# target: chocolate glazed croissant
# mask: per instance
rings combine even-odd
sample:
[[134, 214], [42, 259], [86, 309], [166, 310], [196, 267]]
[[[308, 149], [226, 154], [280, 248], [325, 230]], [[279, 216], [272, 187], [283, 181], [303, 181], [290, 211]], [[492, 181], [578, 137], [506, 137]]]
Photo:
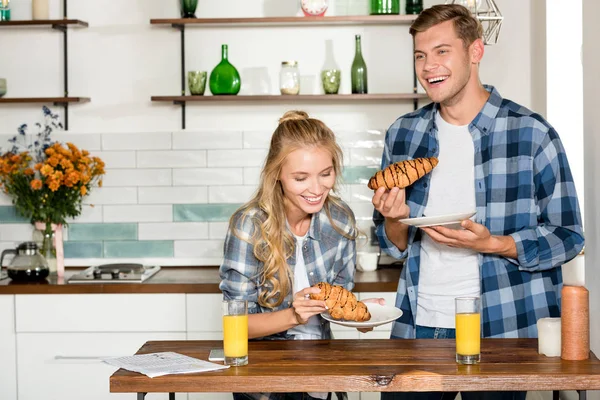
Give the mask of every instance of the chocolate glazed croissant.
[[324, 300], [329, 310], [329, 313], [333, 319], [342, 319], [349, 321], [364, 322], [370, 320], [371, 316], [366, 306], [363, 302], [357, 301], [356, 296], [351, 292], [341, 286], [331, 284], [324, 282], [320, 282], [313, 286], [319, 288], [322, 292], [315, 294], [310, 294], [310, 298], [314, 300]]
[[413, 160], [407, 160], [395, 163], [390, 165], [383, 170], [377, 172], [374, 176], [370, 178], [368, 185], [369, 189], [376, 190], [383, 186], [389, 189], [395, 187], [404, 188], [411, 185], [416, 181], [434, 169], [438, 163], [437, 157], [430, 157], [428, 158], [417, 158]]

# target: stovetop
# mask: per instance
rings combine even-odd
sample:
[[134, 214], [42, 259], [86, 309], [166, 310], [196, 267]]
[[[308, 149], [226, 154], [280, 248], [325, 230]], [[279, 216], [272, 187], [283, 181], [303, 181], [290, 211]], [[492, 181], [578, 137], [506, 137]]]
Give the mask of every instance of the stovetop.
[[129, 263], [119, 263], [115, 264], [107, 264], [96, 266], [92, 266], [78, 273], [73, 275], [68, 279], [68, 283], [139, 283], [143, 282], [155, 274], [160, 270], [160, 266], [146, 266], [141, 264]]

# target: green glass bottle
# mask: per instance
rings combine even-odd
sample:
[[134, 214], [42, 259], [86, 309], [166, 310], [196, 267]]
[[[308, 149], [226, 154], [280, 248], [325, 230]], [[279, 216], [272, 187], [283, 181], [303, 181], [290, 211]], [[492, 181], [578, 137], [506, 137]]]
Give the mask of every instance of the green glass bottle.
[[400, 0], [370, 0], [370, 15], [391, 14], [399, 14], [400, 10]]
[[222, 60], [211, 72], [209, 80], [209, 87], [213, 95], [235, 95], [239, 93], [241, 86], [241, 79], [237, 70], [228, 60], [228, 44], [222, 44]]
[[362, 55], [361, 44], [361, 35], [355, 35], [355, 56], [352, 64], [351, 71], [351, 90], [353, 94], [364, 94], [368, 93], [367, 74], [367, 67]]
[[423, 10], [423, 0], [406, 0], [406, 14], [420, 14]]
[[180, 0], [180, 5], [181, 17], [184, 18], [196, 18], [195, 14], [198, 2], [198, 0]]

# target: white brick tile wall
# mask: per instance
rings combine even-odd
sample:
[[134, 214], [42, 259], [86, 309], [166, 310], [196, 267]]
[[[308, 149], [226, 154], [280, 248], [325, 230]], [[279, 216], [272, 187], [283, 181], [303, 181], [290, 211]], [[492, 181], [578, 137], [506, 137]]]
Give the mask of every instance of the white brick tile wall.
[[111, 170], [106, 170], [103, 185], [107, 187], [115, 187], [130, 186], [134, 184], [137, 186], [170, 186], [172, 183], [172, 169], [113, 169]]
[[134, 151], [93, 151], [91, 155], [101, 158], [105, 164], [105, 169], [126, 168], [136, 168], [136, 155]]
[[209, 228], [208, 223], [182, 222], [175, 222], [173, 223], [140, 223], [138, 232], [139, 240], [175, 240], [198, 239], [208, 239], [209, 235]]
[[218, 132], [189, 132], [173, 132], [173, 149], [242, 149], [242, 132], [228, 132], [224, 131]]
[[205, 167], [207, 163], [206, 150], [198, 150], [194, 151], [137, 151], [137, 168], [182, 168]]
[[260, 178], [261, 168], [259, 167], [245, 167], [243, 173], [243, 184], [246, 185], [258, 185]]
[[347, 152], [344, 157], [347, 158], [349, 163], [348, 165], [357, 166], [380, 166], [381, 162], [382, 150], [381, 148], [370, 148], [366, 149], [362, 148], [355, 149], [351, 149], [349, 152], [349, 158]]
[[372, 203], [362, 202], [347, 202], [354, 212], [357, 220], [367, 220], [367, 221], [371, 220], [374, 208]]
[[365, 130], [353, 131], [341, 131], [335, 133], [339, 144], [349, 148], [378, 148], [383, 149], [386, 130], [381, 130], [371, 130], [363, 131]]
[[200, 241], [194, 240], [176, 240], [174, 243], [175, 257], [223, 257], [223, 250], [224, 240], [204, 240]]
[[142, 187], [138, 188], [139, 194], [139, 204], [176, 204], [199, 203], [206, 203], [208, 198], [208, 187], [191, 187]]
[[[96, 187], [91, 190], [89, 195], [84, 200], [84, 204], [102, 205], [107, 204], [136, 204], [138, 201], [138, 187]], [[129, 182], [130, 184], [134, 184], [134, 182]]]
[[52, 132], [52, 140], [59, 141], [65, 143], [70, 142], [76, 145], [81, 150], [85, 149], [91, 152], [95, 150], [99, 151], [102, 149], [101, 142], [102, 135], [98, 134], [94, 134], [72, 133], [72, 131], [68, 131], [71, 133], [66, 133]]
[[208, 167], [262, 167], [265, 158], [267, 154], [267, 150], [208, 150]]
[[269, 149], [270, 141], [272, 136], [272, 132], [262, 131], [245, 131], [243, 134], [243, 145], [244, 149]]
[[229, 225], [229, 223], [227, 222], [209, 222], [209, 238], [211, 239], [215, 239], [224, 240], [226, 236]]
[[12, 198], [7, 195], [2, 191], [0, 191], [0, 206], [8, 206], [12, 205]]
[[68, 219], [67, 222], [96, 223], [103, 222], [103, 206], [99, 205], [87, 205], [83, 204], [81, 215], [74, 219]]
[[104, 215], [103, 222], [172, 222], [173, 218], [172, 205], [109, 205], [103, 206], [104, 210]]
[[0, 241], [31, 241], [32, 239], [33, 226], [30, 224], [2, 224], [0, 231]]
[[242, 168], [188, 168], [184, 169], [177, 169], [173, 170], [173, 185], [177, 186], [196, 185], [212, 185], [216, 186], [242, 184], [243, 182], [243, 172]]
[[209, 203], [243, 203], [248, 201], [252, 196], [256, 190], [256, 186], [222, 186], [218, 187], [209, 187]]
[[120, 134], [108, 134], [102, 135], [102, 150], [147, 150], [170, 149], [172, 148], [172, 138], [171, 133], [124, 133]]

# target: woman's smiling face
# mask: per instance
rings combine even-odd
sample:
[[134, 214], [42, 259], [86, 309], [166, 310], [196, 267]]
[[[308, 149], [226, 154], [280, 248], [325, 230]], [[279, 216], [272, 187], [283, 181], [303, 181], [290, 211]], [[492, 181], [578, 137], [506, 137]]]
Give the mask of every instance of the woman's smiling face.
[[286, 206], [288, 213], [300, 211], [307, 214], [313, 214], [319, 212], [322, 208], [329, 191], [333, 188], [336, 178], [331, 154], [326, 150], [320, 149], [316, 147], [306, 147], [295, 150], [288, 155], [282, 167], [280, 175], [280, 180], [286, 201]]

